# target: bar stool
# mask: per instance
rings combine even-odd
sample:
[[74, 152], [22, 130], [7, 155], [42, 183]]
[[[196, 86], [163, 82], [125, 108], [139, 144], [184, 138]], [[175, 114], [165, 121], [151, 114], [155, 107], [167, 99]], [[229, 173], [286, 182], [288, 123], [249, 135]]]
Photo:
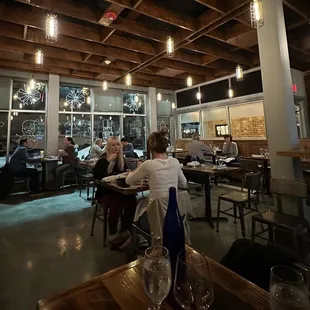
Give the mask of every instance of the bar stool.
[[82, 188], [85, 183], [86, 183], [87, 195], [87, 200], [89, 200], [89, 198], [90, 184], [93, 182], [92, 190], [93, 188], [92, 196], [91, 200], [93, 201], [94, 197], [95, 185], [93, 175], [92, 173], [87, 173], [89, 174], [84, 174], [80, 176], [79, 175], [80, 181], [80, 188], [79, 197], [81, 197], [82, 193]]
[[[229, 216], [234, 217], [234, 223], [236, 223], [236, 219], [240, 219], [241, 229], [243, 238], [245, 238], [245, 227], [244, 216], [245, 216], [253, 212], [258, 212], [258, 189], [260, 185], [260, 172], [254, 173], [246, 173], [245, 178], [244, 187], [248, 189], [247, 193], [242, 191], [236, 191], [220, 195], [218, 198], [217, 221], [217, 228], [216, 232], [219, 232], [219, 224], [220, 214], [224, 214]], [[221, 208], [221, 201], [231, 202], [234, 206], [222, 211]], [[252, 205], [252, 201], [256, 201], [256, 202], [253, 209]], [[256, 193], [253, 196], [252, 191], [256, 189]], [[250, 210], [246, 213], [244, 213], [244, 209]], [[237, 216], [237, 208], [239, 212], [239, 216]], [[230, 213], [231, 210], [233, 210], [233, 214]]]
[[70, 168], [72, 169], [63, 172], [62, 181], [62, 188], [64, 188], [65, 182], [66, 179], [70, 179], [71, 181], [70, 185], [72, 186], [73, 185], [72, 180], [74, 178], [77, 185], [79, 185], [77, 174], [75, 169], [74, 168]]

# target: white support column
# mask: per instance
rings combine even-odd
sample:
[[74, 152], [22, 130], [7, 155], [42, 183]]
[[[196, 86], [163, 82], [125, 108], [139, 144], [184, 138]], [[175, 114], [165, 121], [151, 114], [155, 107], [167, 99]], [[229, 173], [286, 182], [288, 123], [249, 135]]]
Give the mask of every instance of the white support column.
[[46, 140], [47, 142], [46, 153], [48, 153], [56, 155], [59, 149], [58, 144], [58, 135], [59, 113], [59, 97], [60, 77], [57, 75], [49, 75], [48, 90], [47, 110], [46, 123]]
[[152, 87], [149, 87], [149, 100], [148, 104], [149, 104], [148, 108], [149, 116], [149, 123], [150, 133], [151, 133], [158, 130], [157, 127], [157, 101], [156, 88]]
[[287, 38], [285, 24], [282, 0], [263, 0], [264, 26], [258, 29], [258, 38], [260, 59], [262, 74], [264, 97], [264, 108], [268, 141], [270, 155], [271, 171], [272, 177], [277, 178], [284, 178], [292, 180], [302, 180], [302, 172], [300, 160], [292, 160], [291, 158], [279, 157], [275, 154], [278, 151], [291, 149], [299, 145], [299, 141], [297, 131], [296, 119], [292, 89], [292, 81], [290, 67]]

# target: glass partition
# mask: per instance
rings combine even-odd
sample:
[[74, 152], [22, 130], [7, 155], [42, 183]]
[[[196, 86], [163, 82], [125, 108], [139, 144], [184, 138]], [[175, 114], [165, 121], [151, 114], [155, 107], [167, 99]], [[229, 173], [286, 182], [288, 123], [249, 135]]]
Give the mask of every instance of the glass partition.
[[134, 148], [138, 150], [146, 150], [146, 138], [145, 121], [145, 117], [143, 116], [124, 116], [123, 119], [123, 136], [127, 138], [129, 142], [133, 144]]
[[0, 110], [9, 110], [10, 102], [10, 95], [11, 83], [11, 79], [6, 77], [0, 77]]
[[199, 133], [200, 135], [200, 128], [199, 113], [198, 111], [196, 112], [192, 112], [181, 114], [180, 115], [180, 121], [181, 127], [180, 125], [181, 131], [181, 137], [184, 138], [192, 138], [192, 137], [194, 133]]
[[228, 111], [226, 107], [222, 107], [224, 108], [218, 108], [210, 109], [203, 111], [202, 112], [203, 132], [204, 130], [203, 137], [206, 139], [210, 139], [219, 138], [226, 134], [229, 134], [229, 128]]
[[122, 112], [122, 91], [117, 89], [110, 89], [105, 92], [100, 88], [98, 87], [93, 89], [94, 99], [95, 102], [94, 111], [99, 112]]
[[0, 167], [1, 167], [5, 164], [6, 160], [6, 151], [7, 143], [8, 125], [8, 113], [6, 112], [0, 112]]
[[123, 95], [123, 113], [128, 114], [144, 114], [145, 112], [146, 96], [147, 95], [142, 93], [124, 92]]
[[99, 138], [103, 139], [104, 143], [110, 136], [116, 136], [120, 137], [121, 134], [120, 129], [120, 116], [102, 115], [95, 115], [94, 118], [94, 139]]

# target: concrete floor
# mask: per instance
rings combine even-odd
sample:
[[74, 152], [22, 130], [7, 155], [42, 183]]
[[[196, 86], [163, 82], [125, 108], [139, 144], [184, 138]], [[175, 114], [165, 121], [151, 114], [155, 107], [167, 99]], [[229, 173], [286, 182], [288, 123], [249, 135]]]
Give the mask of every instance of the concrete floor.
[[[47, 195], [35, 200], [26, 196], [10, 197], [4, 204], [0, 204], [0, 310], [30, 310], [35, 309], [37, 301], [72, 287], [125, 263], [127, 258], [124, 253], [116, 252], [102, 246], [102, 226], [98, 223], [93, 237], [89, 237], [93, 209], [91, 207], [89, 202], [79, 197], [78, 193], [73, 190], [66, 190], [49, 197]], [[221, 223], [220, 233], [216, 233], [204, 222], [191, 222], [192, 238], [192, 246], [218, 261], [228, 251], [233, 241], [241, 237], [239, 224], [233, 224], [231, 218], [228, 223]], [[203, 199], [199, 197], [192, 200], [195, 215], [203, 215]], [[232, 190], [219, 186], [212, 190], [213, 206], [216, 206], [217, 195]], [[247, 227], [247, 236], [250, 236], [250, 216], [248, 216]], [[213, 215], [217, 214], [214, 209]]]

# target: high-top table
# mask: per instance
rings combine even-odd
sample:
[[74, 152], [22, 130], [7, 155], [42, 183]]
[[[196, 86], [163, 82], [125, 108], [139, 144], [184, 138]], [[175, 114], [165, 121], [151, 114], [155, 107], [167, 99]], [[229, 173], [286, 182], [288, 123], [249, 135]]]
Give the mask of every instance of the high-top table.
[[[37, 305], [37, 310], [118, 310], [122, 309], [127, 310], [145, 310], [151, 305], [151, 301], [144, 292], [143, 279], [143, 258], [113, 270], [50, 298], [40, 300]], [[270, 310], [269, 301], [269, 293], [243, 278], [211, 259], [206, 257], [209, 264], [212, 280], [214, 284], [214, 300], [210, 309], [215, 310], [229, 310], [233, 309], [244, 310]], [[163, 308], [167, 310], [173, 310], [182, 309], [177, 304], [172, 295], [169, 295], [167, 299], [163, 302]], [[197, 253], [195, 250], [188, 248], [193, 254]]]
[[[186, 178], [191, 181], [197, 183], [204, 185], [205, 195], [205, 218], [202, 220], [206, 220], [211, 227], [214, 228], [213, 221], [217, 218], [212, 217], [211, 191], [210, 181], [210, 177], [215, 177], [219, 176], [228, 172], [240, 170], [240, 168], [236, 167], [227, 167], [224, 169], [218, 170], [214, 169], [214, 165], [203, 165], [198, 167], [194, 167], [186, 166], [182, 167], [183, 172]], [[223, 220], [228, 220], [225, 218], [220, 218]]]

